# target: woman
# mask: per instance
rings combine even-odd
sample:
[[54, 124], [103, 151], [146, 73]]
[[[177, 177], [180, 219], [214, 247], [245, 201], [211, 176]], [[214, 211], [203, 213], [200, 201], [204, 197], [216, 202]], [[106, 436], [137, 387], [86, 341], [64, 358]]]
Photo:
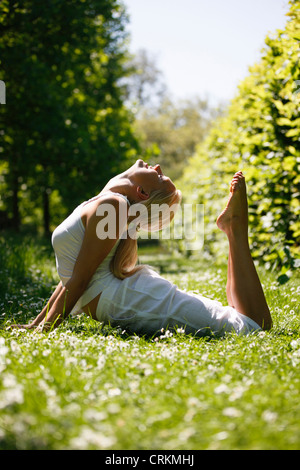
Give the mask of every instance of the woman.
[[[83, 311], [97, 320], [119, 326], [128, 331], [139, 334], [153, 335], [163, 328], [183, 327], [186, 332], [199, 335], [220, 334], [231, 331], [245, 334], [258, 329], [270, 329], [272, 322], [261, 284], [251, 257], [248, 241], [248, 210], [245, 179], [241, 172], [236, 173], [231, 182], [229, 199], [226, 207], [217, 220], [217, 225], [228, 236], [229, 246], [227, 291], [228, 306], [222, 306], [219, 302], [210, 300], [199, 295], [184, 292], [146, 266], [137, 266], [137, 242], [135, 236], [128, 236], [133, 223], [134, 228], [159, 229], [171, 220], [163, 216], [151, 226], [151, 206], [164, 203], [169, 209], [180, 203], [181, 195], [171, 180], [163, 174], [159, 165], [152, 167], [139, 159], [133, 166], [123, 173], [111, 179], [99, 195], [81, 204], [53, 233], [52, 241], [55, 253], [58, 272], [61, 280], [46, 306], [30, 325], [20, 326], [29, 329], [39, 327], [47, 329], [55, 327], [72, 312]], [[129, 214], [137, 204], [147, 212], [139, 210], [139, 218]], [[111, 228], [110, 236], [105, 236], [105, 225], [107, 234]], [[108, 220], [108, 211], [113, 215]]]

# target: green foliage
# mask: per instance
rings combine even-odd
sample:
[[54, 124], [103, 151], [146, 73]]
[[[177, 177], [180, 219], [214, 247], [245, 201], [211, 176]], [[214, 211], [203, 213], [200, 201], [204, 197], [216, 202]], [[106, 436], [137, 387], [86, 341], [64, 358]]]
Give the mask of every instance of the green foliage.
[[205, 204], [206, 224], [206, 250], [215, 253], [224, 252], [222, 244], [223, 238], [212, 224], [222, 208], [223, 195], [227, 193], [228, 184], [236, 171], [243, 170], [248, 184], [250, 233], [254, 256], [273, 268], [280, 267], [287, 269], [296, 265], [295, 259], [299, 256], [300, 228], [300, 145], [300, 95], [297, 91], [296, 81], [300, 79], [300, 44], [299, 40], [300, 22], [299, 1], [293, 0], [290, 4], [289, 20], [285, 29], [267, 37], [260, 62], [251, 67], [249, 76], [240, 84], [237, 95], [233, 99], [225, 117], [218, 120], [203, 144], [199, 146], [181, 180], [177, 183], [188, 199], [195, 197], [200, 202]]
[[174, 180], [180, 177], [186, 164], [187, 159], [193, 155], [197, 144], [205, 138], [215, 118], [221, 114], [222, 109], [213, 109], [207, 100], [197, 97], [181, 100], [174, 100], [164, 81], [162, 73], [157, 66], [155, 58], [149, 56], [148, 52], [142, 49], [138, 51], [130, 64], [132, 74], [127, 78], [126, 83], [128, 96], [127, 100], [129, 107], [135, 112], [135, 121], [134, 126], [141, 148], [141, 155], [151, 164], [160, 163], [164, 173]]
[[44, 2], [29, 0], [13, 2], [3, 0], [0, 5], [0, 78], [5, 81], [7, 93], [6, 105], [0, 108], [1, 147], [0, 152], [1, 162], [5, 162], [3, 188], [1, 192], [2, 205], [17, 228], [21, 219], [43, 212], [44, 226], [48, 231], [51, 205], [51, 194], [54, 190], [61, 198], [62, 213], [72, 210], [77, 203], [99, 191], [108, 178], [132, 161], [137, 149], [137, 143], [132, 131], [132, 117], [124, 105], [123, 90], [119, 82], [124, 75], [127, 57], [125, 28], [127, 19], [123, 6], [119, 0], [94, 0], [76, 1], [72, 0]]
[[216, 112], [209, 108], [208, 102], [197, 98], [190, 100], [183, 100], [176, 103], [169, 98], [165, 97], [157, 108], [153, 107], [144, 107], [137, 117], [135, 124], [136, 132], [140, 139], [140, 144], [148, 160], [153, 164], [159, 161], [165, 174], [174, 180], [180, 177], [186, 164], [187, 159], [193, 155], [197, 144], [203, 140], [207, 133]]

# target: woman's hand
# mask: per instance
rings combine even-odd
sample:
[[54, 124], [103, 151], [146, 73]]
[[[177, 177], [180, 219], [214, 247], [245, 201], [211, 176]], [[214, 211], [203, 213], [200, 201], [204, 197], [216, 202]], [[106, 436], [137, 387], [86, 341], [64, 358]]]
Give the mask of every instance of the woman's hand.
[[34, 333], [41, 332], [46, 332], [50, 330], [53, 325], [46, 323], [43, 322], [39, 324], [33, 322], [30, 324], [16, 324], [10, 325], [5, 329], [9, 330], [11, 329], [30, 330], [34, 330]]
[[12, 324], [7, 327], [7, 329], [27, 329], [29, 330], [34, 328], [34, 325], [30, 324]]

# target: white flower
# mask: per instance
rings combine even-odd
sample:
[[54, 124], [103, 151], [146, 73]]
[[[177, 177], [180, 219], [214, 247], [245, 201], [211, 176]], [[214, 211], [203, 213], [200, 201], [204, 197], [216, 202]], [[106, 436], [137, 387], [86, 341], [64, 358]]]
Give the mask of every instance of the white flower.
[[104, 368], [106, 361], [105, 355], [101, 354], [100, 354], [97, 361], [97, 368], [100, 369]]
[[187, 401], [188, 406], [193, 406], [191, 407], [198, 406], [199, 406], [200, 402], [198, 398], [196, 397], [189, 397]]
[[230, 397], [229, 396], [229, 401], [234, 401], [240, 399], [244, 393], [247, 389], [247, 387], [246, 386], [238, 385], [232, 391], [232, 393]]
[[236, 417], [240, 417], [242, 414], [242, 412], [236, 408], [232, 407], [228, 407], [223, 410], [223, 415], [229, 417], [235, 418]]
[[219, 441], [227, 439], [229, 435], [228, 432], [224, 431], [223, 431], [219, 433], [214, 436], [215, 440]]
[[112, 388], [108, 390], [108, 395], [109, 397], [113, 397], [116, 396], [121, 395], [121, 390], [118, 388]]
[[220, 385], [214, 389], [214, 393], [217, 394], [225, 393], [229, 394], [230, 392], [230, 391], [229, 387], [225, 384], [222, 384]]
[[15, 377], [9, 374], [3, 380], [5, 388], [0, 394], [0, 409], [3, 409], [7, 407], [11, 406], [15, 404], [22, 404], [24, 400], [23, 386], [16, 381]]
[[184, 329], [180, 327], [181, 328], [177, 328], [176, 332], [177, 330], [177, 333], [181, 334], [185, 333], [185, 330]]
[[80, 435], [72, 439], [70, 443], [72, 449], [84, 450], [90, 446], [100, 449], [106, 449], [112, 447], [116, 441], [114, 437], [105, 435], [101, 433], [87, 427], [84, 427], [81, 432]]
[[262, 414], [262, 416], [265, 421], [270, 423], [276, 421], [277, 417], [278, 419], [278, 414], [269, 410], [265, 410]]
[[9, 350], [10, 349], [6, 346], [5, 345], [5, 339], [2, 337], [0, 337], [0, 363], [2, 359], [4, 359], [5, 356]]
[[3, 386], [6, 388], [13, 388], [17, 386], [17, 382], [16, 377], [12, 374], [8, 373], [3, 376]]
[[296, 349], [300, 347], [300, 339], [296, 339], [298, 340], [292, 340], [290, 344], [290, 346], [294, 349]]

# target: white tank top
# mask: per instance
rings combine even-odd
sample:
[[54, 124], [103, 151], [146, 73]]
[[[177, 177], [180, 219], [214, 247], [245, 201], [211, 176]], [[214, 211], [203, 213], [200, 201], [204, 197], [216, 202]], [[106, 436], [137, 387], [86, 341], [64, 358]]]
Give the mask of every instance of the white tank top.
[[[79, 205], [54, 231], [52, 235], [52, 243], [55, 254], [57, 271], [63, 286], [71, 278], [76, 261], [81, 247], [85, 232], [85, 229], [81, 219], [81, 215], [83, 206], [94, 200], [108, 194], [106, 193], [98, 195]], [[111, 277], [111, 273], [109, 267], [110, 262], [116, 251], [119, 241], [118, 241], [103, 262], [99, 265], [82, 297], [77, 302], [71, 313], [74, 313], [93, 299], [107, 286]], [[130, 206], [130, 204], [126, 196], [116, 193], [111, 193], [124, 198]]]

